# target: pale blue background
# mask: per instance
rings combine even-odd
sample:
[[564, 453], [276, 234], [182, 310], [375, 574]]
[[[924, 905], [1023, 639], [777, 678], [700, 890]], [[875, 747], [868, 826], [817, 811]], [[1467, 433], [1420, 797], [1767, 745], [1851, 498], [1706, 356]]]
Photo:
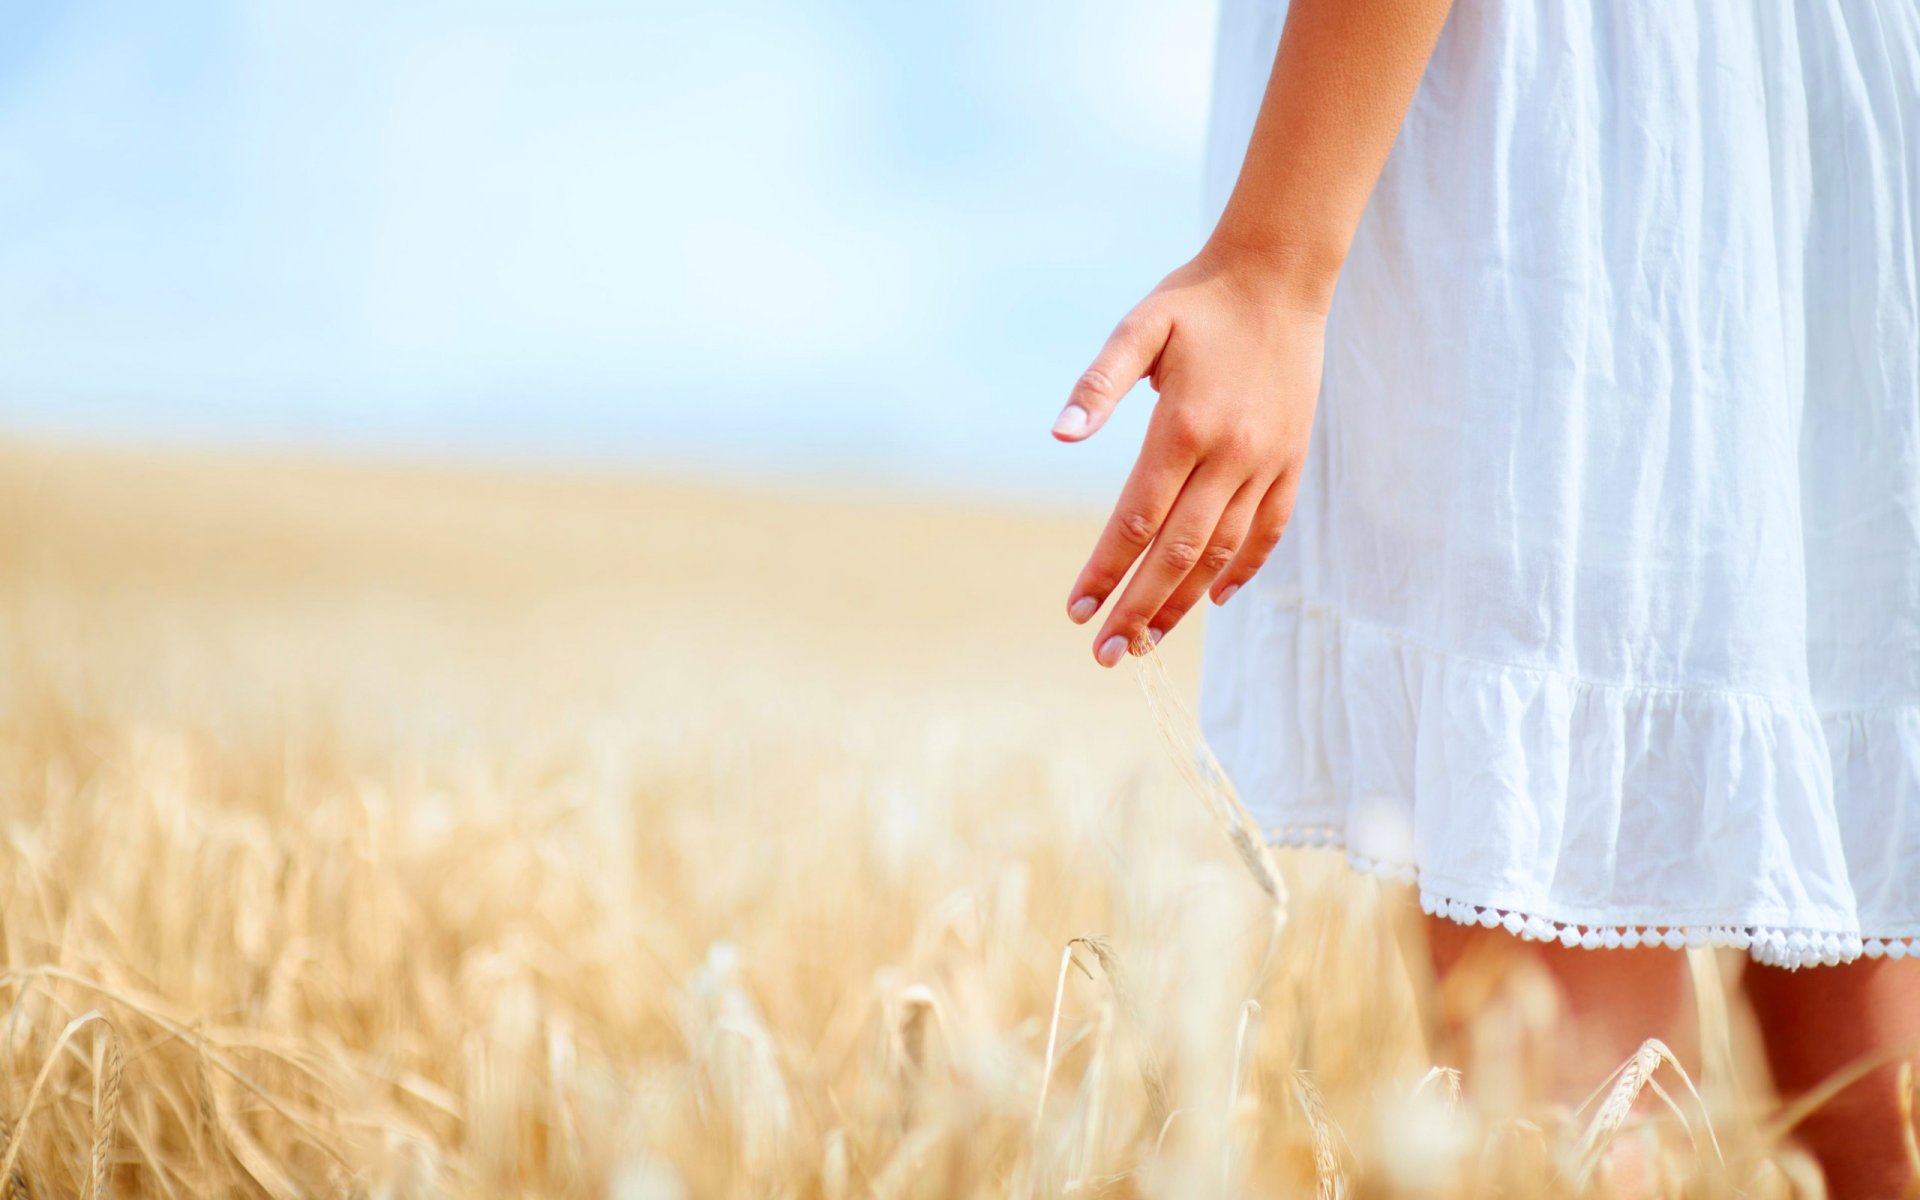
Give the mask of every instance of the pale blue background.
[[1089, 499], [1109, 493], [1128, 461], [1151, 393], [1093, 447], [1058, 447], [1044, 433], [1066, 389], [1123, 309], [1196, 246], [1212, 7], [1182, 0], [1001, 0], [943, 5], [856, 0], [617, 4], [556, 0], [360, 3], [85, 1], [0, 6], [0, 431], [150, 442], [253, 444], [409, 455], [617, 462], [684, 472], [894, 481], [1001, 494]]

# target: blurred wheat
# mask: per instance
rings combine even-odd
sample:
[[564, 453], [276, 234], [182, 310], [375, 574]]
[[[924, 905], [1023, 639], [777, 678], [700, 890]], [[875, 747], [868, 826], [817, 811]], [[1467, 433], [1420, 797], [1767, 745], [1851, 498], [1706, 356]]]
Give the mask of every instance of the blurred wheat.
[[1137, 666], [1158, 721], [1129, 686], [1101, 691], [1052, 595], [1085, 531], [1084, 523], [722, 496], [694, 489], [14, 449], [0, 456], [0, 1037], [0, 1174], [6, 1196], [1102, 1196], [1528, 1196], [1621, 1188], [1609, 1148], [1632, 1138], [1643, 1177], [1672, 1196], [1785, 1195], [1809, 1174], [1735, 1076], [1758, 1077], [1707, 955], [1695, 967], [1717, 1004], [1706, 1071], [1689, 1081], [1657, 1044], [1625, 1065], [1590, 1114], [1543, 1102], [1531, 1086], [1556, 1014], [1523, 986], [1473, 1063], [1435, 1064], [1425, 1051], [1426, 983], [1402, 961], [1403, 900], [1314, 856], [1276, 863], [1203, 753], [1156, 654]]

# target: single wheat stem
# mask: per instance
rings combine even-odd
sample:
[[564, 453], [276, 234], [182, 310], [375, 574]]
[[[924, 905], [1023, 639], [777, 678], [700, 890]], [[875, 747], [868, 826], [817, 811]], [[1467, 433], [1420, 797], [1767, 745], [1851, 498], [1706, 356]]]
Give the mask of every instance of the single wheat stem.
[[1243, 1003], [1238, 1024], [1225, 1113], [1225, 1126], [1227, 1133], [1222, 1145], [1222, 1171], [1223, 1187], [1231, 1188], [1233, 1155], [1232, 1128], [1246, 1071], [1249, 1047], [1252, 1040], [1255, 1020], [1261, 1012], [1259, 1002], [1250, 998]]
[[933, 1041], [938, 1031], [944, 1030], [944, 1021], [938, 1001], [931, 989], [922, 983], [904, 988], [897, 998], [898, 1010], [891, 1024], [892, 1046], [900, 1092], [900, 1114], [903, 1128], [911, 1127], [919, 1120], [922, 1103], [921, 1095], [932, 1065]]
[[1136, 676], [1157, 726], [1174, 755], [1176, 768], [1219, 820], [1242, 861], [1272, 903], [1276, 926], [1285, 923], [1288, 899], [1285, 884], [1259, 827], [1205, 741], [1194, 731], [1198, 728], [1180, 700], [1156, 650], [1149, 646], [1137, 658]]
[[[1577, 1152], [1576, 1186], [1587, 1187], [1607, 1148], [1623, 1126], [1641, 1092], [1649, 1089], [1673, 1112], [1691, 1138], [1695, 1136], [1692, 1125], [1669, 1093], [1653, 1077], [1663, 1063], [1678, 1075], [1702, 1112], [1702, 1124], [1717, 1158], [1724, 1167], [1725, 1158], [1699, 1092], [1678, 1059], [1661, 1040], [1650, 1038], [1600, 1085], [1613, 1084], [1581, 1139]], [[1582, 1111], [1592, 1102], [1592, 1095], [1575, 1112]]]
[[1624, 1122], [1658, 1059], [1650, 1038], [1609, 1077], [1612, 1086], [1587, 1129], [1576, 1152], [1578, 1165], [1576, 1185], [1585, 1188], [1605, 1148]]
[[1068, 946], [1085, 946], [1098, 961], [1129, 1028], [1148, 1101], [1150, 1120], [1162, 1125], [1171, 1107], [1168, 1087], [1156, 1047], [1150, 1037], [1130, 981], [1117, 952], [1104, 939], [1094, 936], [1085, 936], [1072, 940]]
[[301, 1194], [301, 1188], [274, 1160], [239, 1122], [221, 1093], [222, 1077], [216, 1077], [202, 1065], [201, 1070], [206, 1102], [211, 1108], [211, 1116], [220, 1141], [234, 1161], [253, 1183], [275, 1200], [296, 1200]]
[[1898, 1076], [1898, 1100], [1901, 1119], [1903, 1147], [1909, 1164], [1909, 1182], [1902, 1196], [1908, 1200], [1920, 1194], [1920, 1138], [1916, 1137], [1915, 1114], [1915, 1076], [1913, 1061], [1909, 1059], [1900, 1064]]
[[1158, 1131], [1153, 1148], [1152, 1157], [1157, 1159], [1163, 1154], [1165, 1142], [1175, 1118], [1180, 1115], [1182, 1110], [1174, 1109], [1167, 1114]]
[[1762, 1132], [1763, 1139], [1772, 1143], [1783, 1139], [1790, 1130], [1840, 1093], [1874, 1071], [1895, 1063], [1920, 1057], [1920, 1040], [1881, 1049], [1863, 1055], [1847, 1066], [1831, 1074], [1817, 1086], [1804, 1093], [1764, 1125]]
[[[17, 1166], [5, 1180], [4, 1187], [0, 1189], [0, 1196], [7, 1200], [31, 1200], [31, 1190], [23, 1166]], [[13, 1124], [4, 1118], [0, 1118], [0, 1139], [11, 1143], [13, 1132]]]
[[112, 1152], [117, 1119], [123, 1064], [119, 1039], [107, 1024], [96, 1044], [93, 1096], [93, 1125], [87, 1200], [105, 1200], [109, 1196]]
[[1035, 1109], [1034, 1124], [1036, 1135], [1043, 1118], [1057, 1049], [1060, 1019], [1064, 1000], [1064, 993], [1069, 967], [1078, 965], [1073, 953], [1073, 945], [1070, 941], [1063, 949], [1058, 975], [1043, 1067], [1043, 1073]]
[[1082, 1118], [1082, 1132], [1077, 1161], [1070, 1175], [1067, 1190], [1072, 1191], [1085, 1187], [1097, 1163], [1104, 1115], [1103, 1102], [1106, 1084], [1108, 1049], [1115, 1005], [1110, 1001], [1101, 1004], [1096, 1022], [1093, 1048], [1081, 1089], [1085, 1102]]
[[1305, 1071], [1297, 1070], [1291, 1074], [1295, 1096], [1309, 1124], [1319, 1200], [1337, 1200], [1344, 1195], [1344, 1187], [1340, 1172], [1333, 1127], [1325, 1112], [1324, 1103], [1317, 1087]]
[[820, 1176], [822, 1194], [826, 1200], [843, 1200], [851, 1194], [851, 1176], [846, 1130], [835, 1127], [825, 1137]]
[[897, 1050], [906, 1073], [912, 1079], [916, 1081], [927, 1071], [930, 1048], [930, 1027], [937, 1031], [945, 1027], [937, 997], [927, 985], [914, 983], [899, 993], [900, 1012], [894, 1027]]
[[1445, 1111], [1451, 1115], [1461, 1096], [1461, 1073], [1457, 1068], [1436, 1066], [1430, 1068], [1415, 1087], [1413, 1093], [1416, 1097], [1422, 1094], [1438, 1081], [1446, 1098]]

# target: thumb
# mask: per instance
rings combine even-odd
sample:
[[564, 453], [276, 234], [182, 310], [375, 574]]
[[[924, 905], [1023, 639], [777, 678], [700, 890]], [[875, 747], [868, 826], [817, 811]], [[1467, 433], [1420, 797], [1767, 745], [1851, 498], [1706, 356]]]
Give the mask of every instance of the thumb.
[[1132, 386], [1152, 371], [1171, 333], [1170, 321], [1160, 315], [1137, 308], [1126, 316], [1110, 335], [1096, 359], [1076, 384], [1051, 431], [1058, 440], [1075, 443], [1097, 432]]

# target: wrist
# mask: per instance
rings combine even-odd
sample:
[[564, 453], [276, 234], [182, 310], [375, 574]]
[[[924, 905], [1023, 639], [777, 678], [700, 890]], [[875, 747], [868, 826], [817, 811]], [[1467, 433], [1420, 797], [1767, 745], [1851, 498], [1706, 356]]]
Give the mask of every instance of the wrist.
[[1205, 243], [1197, 257], [1214, 271], [1230, 279], [1252, 298], [1262, 303], [1323, 316], [1327, 314], [1345, 255], [1345, 246], [1309, 238], [1270, 234], [1254, 234], [1230, 228], [1224, 220]]

